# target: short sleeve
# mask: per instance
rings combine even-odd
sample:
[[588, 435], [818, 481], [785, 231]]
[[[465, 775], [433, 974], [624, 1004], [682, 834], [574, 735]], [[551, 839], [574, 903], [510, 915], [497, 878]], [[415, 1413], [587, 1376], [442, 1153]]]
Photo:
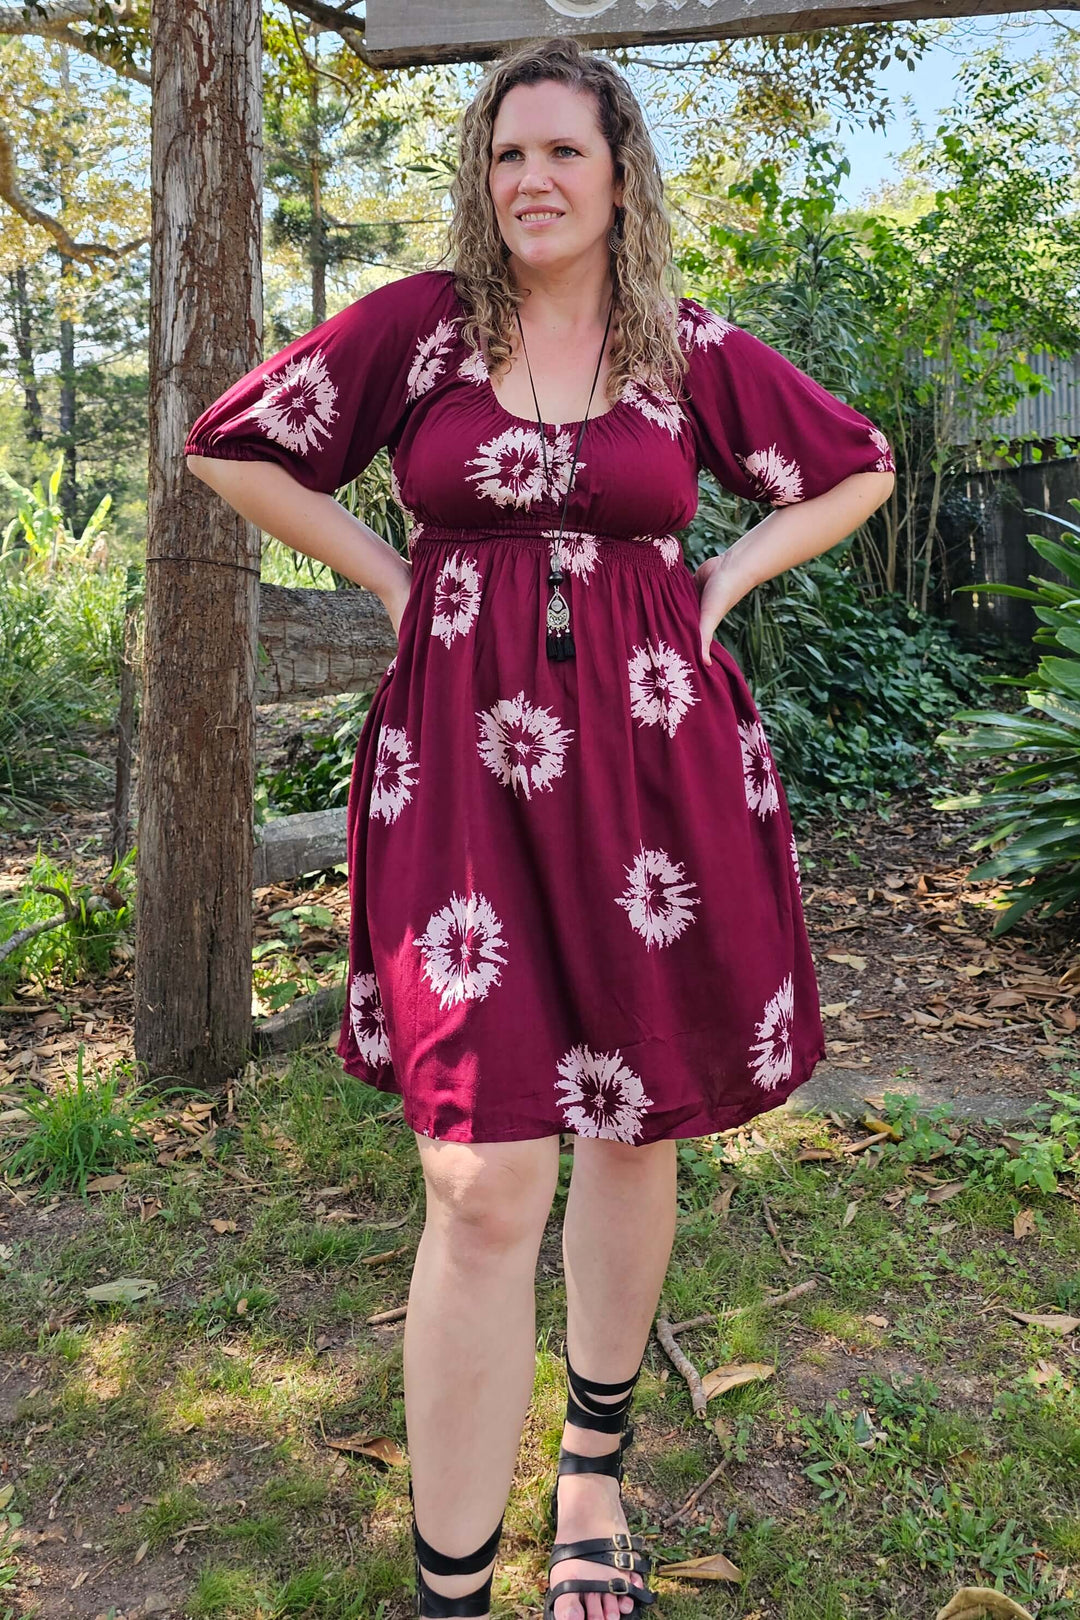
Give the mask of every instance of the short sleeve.
[[886, 436], [864, 415], [835, 396], [770, 345], [690, 299], [683, 299], [680, 334], [690, 362], [684, 383], [696, 440], [699, 466], [707, 467], [725, 489], [742, 497], [780, 507], [821, 495], [855, 472], [896, 470]]
[[212, 458], [276, 461], [308, 489], [332, 494], [363, 472], [378, 450], [395, 439], [409, 404], [408, 374], [418, 319], [424, 318], [424, 294], [430, 278], [422, 274], [408, 277], [369, 292], [301, 337], [236, 381], [195, 420], [188, 433], [182, 453]]

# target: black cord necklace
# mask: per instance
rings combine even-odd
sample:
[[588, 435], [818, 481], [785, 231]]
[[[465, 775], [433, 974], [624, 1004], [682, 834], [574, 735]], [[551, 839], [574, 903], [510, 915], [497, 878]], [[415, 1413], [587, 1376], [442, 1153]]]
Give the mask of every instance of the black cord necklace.
[[[567, 509], [577, 465], [578, 456], [607, 342], [614, 305], [614, 293], [609, 308], [606, 327], [584, 417], [579, 427], [562, 508], [558, 538], [550, 547], [550, 567], [547, 583], [554, 588], [547, 604], [546, 625], [547, 657], [560, 662], [576, 655], [570, 627], [570, 607], [560, 588], [564, 576], [559, 563], [559, 557]], [[515, 308], [515, 313], [537, 414], [546, 488], [549, 482], [546, 434], [529, 362], [519, 314]]]

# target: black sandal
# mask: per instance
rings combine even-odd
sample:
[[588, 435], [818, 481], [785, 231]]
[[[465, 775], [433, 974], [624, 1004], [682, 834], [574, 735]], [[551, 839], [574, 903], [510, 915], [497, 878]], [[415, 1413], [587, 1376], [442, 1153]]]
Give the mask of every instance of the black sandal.
[[[617, 1479], [621, 1491], [625, 1452], [633, 1442], [634, 1426], [623, 1427], [644, 1358], [633, 1378], [610, 1385], [584, 1379], [571, 1367], [568, 1351], [564, 1350], [568, 1384], [566, 1420], [574, 1425], [608, 1433], [621, 1433], [619, 1449], [596, 1457], [575, 1453], [560, 1445], [556, 1477], [549, 1504], [550, 1533], [556, 1534], [558, 1478], [569, 1473], [602, 1473]], [[641, 1536], [618, 1531], [611, 1536], [555, 1544], [548, 1565], [549, 1578], [554, 1565], [568, 1559], [583, 1559], [647, 1577], [653, 1564]], [[597, 1578], [565, 1579], [548, 1588], [542, 1620], [553, 1620], [555, 1600], [567, 1593], [600, 1592], [629, 1597], [643, 1609], [656, 1601], [656, 1595], [645, 1585], [638, 1587], [624, 1574], [603, 1581]], [[621, 1401], [599, 1402], [594, 1397], [614, 1395], [626, 1391]]]
[[[480, 1570], [495, 1557], [503, 1530], [504, 1514], [493, 1533], [474, 1553], [456, 1558], [440, 1553], [423, 1538], [418, 1529], [414, 1509], [412, 1519], [412, 1531], [415, 1549], [416, 1615], [434, 1620], [444, 1620], [448, 1617], [472, 1617], [486, 1615], [489, 1610], [494, 1568], [479, 1588], [460, 1597], [450, 1598], [434, 1590], [424, 1578], [421, 1561], [431, 1573], [442, 1576], [462, 1575]], [[410, 1502], [414, 1502], [411, 1479], [409, 1485]]]

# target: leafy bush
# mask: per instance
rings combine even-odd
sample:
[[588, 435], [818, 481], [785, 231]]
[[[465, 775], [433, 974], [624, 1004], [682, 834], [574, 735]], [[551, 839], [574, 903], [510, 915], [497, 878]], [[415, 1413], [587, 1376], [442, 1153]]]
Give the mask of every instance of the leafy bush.
[[78, 734], [83, 727], [104, 730], [112, 726], [116, 707], [127, 589], [138, 587], [122, 567], [107, 567], [106, 526], [112, 498], [105, 496], [78, 538], [69, 531], [58, 495], [63, 463], [61, 457], [46, 487], [40, 478], [28, 489], [0, 470], [0, 491], [14, 503], [16, 514], [0, 533], [0, 823], [41, 804], [81, 802], [100, 794], [108, 773], [92, 759]]
[[325, 721], [330, 730], [308, 731], [299, 734], [285, 764], [274, 772], [259, 771], [256, 784], [256, 820], [261, 823], [268, 819], [268, 812], [281, 815], [327, 809], [346, 804], [359, 734], [370, 705], [372, 692], [360, 694], [348, 694], [336, 700]]
[[[0, 998], [8, 998], [12, 985], [29, 980], [42, 984], [57, 976], [64, 985], [99, 976], [109, 968], [115, 955], [131, 954], [133, 947], [123, 936], [132, 925], [135, 851], [134, 846], [114, 865], [103, 885], [75, 884], [70, 875], [43, 853], [39, 845], [30, 871], [17, 895], [0, 903], [0, 944], [9, 940], [13, 934], [60, 913], [67, 905], [72, 913], [68, 921], [30, 937], [0, 963]], [[112, 908], [90, 909], [92, 888], [108, 890], [112, 899]]]
[[[1060, 541], [1033, 534], [1027, 537], [1037, 553], [1066, 576], [1064, 585], [1029, 574], [1035, 589], [987, 581], [957, 589], [1009, 595], [1031, 601], [1041, 623], [1033, 640], [1047, 649], [1034, 672], [1023, 677], [997, 676], [997, 684], [1026, 687], [1027, 706], [1016, 713], [966, 709], [953, 716], [954, 723], [971, 723], [971, 732], [945, 731], [937, 740], [942, 745], [980, 757], [1003, 756], [1016, 763], [993, 779], [988, 789], [941, 800], [937, 809], [981, 809], [973, 850], [991, 847], [996, 853], [970, 870], [969, 877], [976, 881], [1002, 877], [1020, 878], [1003, 896], [1004, 908], [993, 927], [998, 936], [1036, 907], [1050, 918], [1080, 900], [1080, 656], [1080, 524], [1041, 513], [1062, 525]], [[1080, 514], [1080, 498], [1067, 503]]]
[[718, 636], [742, 668], [760, 712], [792, 812], [811, 814], [854, 807], [913, 788], [946, 768], [934, 748], [935, 735], [962, 703], [980, 695], [989, 670], [983, 655], [963, 645], [954, 622], [923, 613], [896, 593], [866, 600], [841, 557], [851, 543], [847, 543], [765, 583], [735, 606], [720, 624]]
[[77, 735], [86, 713], [86, 693], [80, 673], [59, 650], [62, 608], [46, 584], [28, 577], [0, 577], [0, 824], [39, 805], [88, 793], [105, 780], [100, 770]]

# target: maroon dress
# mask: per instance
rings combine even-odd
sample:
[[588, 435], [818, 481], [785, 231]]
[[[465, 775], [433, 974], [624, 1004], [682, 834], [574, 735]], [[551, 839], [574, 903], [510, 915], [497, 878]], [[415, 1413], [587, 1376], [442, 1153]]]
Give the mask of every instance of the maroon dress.
[[358, 740], [348, 806], [350, 965], [338, 1052], [348, 1073], [402, 1098], [406, 1123], [432, 1139], [486, 1142], [570, 1133], [638, 1144], [710, 1134], [775, 1107], [809, 1077], [825, 1046], [789, 811], [760, 718], [737, 661], [714, 639], [711, 665], [701, 657], [698, 591], [676, 534], [694, 518], [700, 465], [740, 495], [779, 506], [819, 495], [853, 472], [893, 467], [881, 431], [764, 343], [684, 297], [679, 336], [690, 363], [680, 399], [635, 381], [585, 430], [560, 553], [576, 656], [559, 662], [546, 655], [547, 558], [566, 488], [577, 422], [545, 426], [550, 484], [546, 489], [537, 423], [506, 412], [460, 328], [465, 313], [448, 269], [413, 274], [365, 295], [238, 381], [192, 425], [186, 454], [277, 461], [309, 489], [332, 493], [361, 473], [382, 445], [391, 450], [395, 492], [411, 518], [412, 581], [393, 660], [379, 681]]

